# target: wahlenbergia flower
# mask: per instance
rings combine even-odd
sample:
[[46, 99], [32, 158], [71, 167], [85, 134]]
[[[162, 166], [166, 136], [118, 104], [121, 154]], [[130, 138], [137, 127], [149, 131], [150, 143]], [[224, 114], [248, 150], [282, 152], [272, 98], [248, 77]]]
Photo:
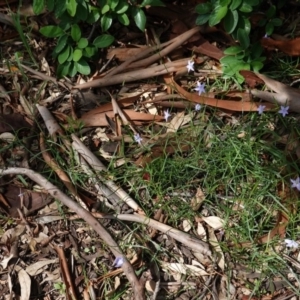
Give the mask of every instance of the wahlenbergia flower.
[[168, 108], [165, 112], [164, 110], [164, 117], [165, 121], [168, 121], [168, 119], [171, 115], [169, 112]]
[[279, 111], [280, 114], [284, 117], [288, 114], [289, 106], [281, 106], [281, 109]]
[[121, 256], [117, 256], [114, 261], [112, 267], [119, 268], [123, 265], [124, 261], [124, 258]]
[[260, 115], [261, 115], [266, 107], [265, 105], [259, 105], [258, 109], [257, 110]]
[[134, 139], [138, 144], [142, 144], [141, 143], [143, 139], [141, 137], [139, 133], [135, 133], [137, 134], [134, 134]]
[[199, 103], [195, 105], [195, 111], [200, 111], [202, 107]]
[[296, 241], [289, 239], [285, 239], [284, 241], [287, 247], [291, 248], [295, 248], [295, 249], [299, 247], [299, 245]]
[[205, 93], [205, 83], [203, 83], [197, 82], [197, 86], [194, 90], [198, 92], [199, 96], [200, 95], [203, 93]]
[[188, 72], [193, 71], [194, 71], [194, 61], [190, 60], [189, 59], [187, 66], [186, 66], [188, 70]]
[[293, 188], [297, 188], [298, 191], [300, 191], [300, 179], [298, 176], [295, 180], [291, 179], [292, 187]]

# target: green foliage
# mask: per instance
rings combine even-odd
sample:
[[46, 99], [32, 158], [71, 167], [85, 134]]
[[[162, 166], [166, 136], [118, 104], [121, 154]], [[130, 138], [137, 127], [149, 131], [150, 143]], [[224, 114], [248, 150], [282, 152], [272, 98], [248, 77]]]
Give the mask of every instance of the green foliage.
[[[233, 38], [239, 42], [239, 46], [235, 46], [228, 48], [225, 52], [226, 56], [221, 59], [224, 75], [226, 77], [232, 77], [236, 79], [238, 83], [242, 83], [244, 79], [239, 73], [241, 69], [259, 71], [263, 66], [265, 58], [261, 56], [262, 50], [260, 45], [251, 43], [249, 36], [252, 28], [249, 20], [252, 13], [260, 11], [260, 9], [267, 1], [259, 0], [209, 0], [208, 2], [199, 4], [195, 7], [195, 10], [199, 15], [196, 20], [196, 25], [202, 25], [208, 23], [209, 26], [214, 26], [221, 23], [227, 33], [231, 34]], [[270, 5], [270, 7], [262, 17], [258, 25], [261, 27], [265, 27], [265, 32], [268, 36], [273, 33], [275, 27], [283, 25], [281, 19], [276, 18], [277, 9], [275, 5]]]
[[[58, 60], [59, 65], [57, 71], [59, 77], [68, 75], [72, 77], [79, 73], [86, 75], [90, 74], [91, 70], [89, 63], [96, 61], [99, 49], [108, 47], [114, 43], [114, 37], [107, 32], [116, 21], [127, 27], [130, 23], [130, 19], [134, 20], [136, 26], [143, 32], [146, 26], [146, 17], [143, 9], [146, 5], [157, 6], [164, 6], [163, 2], [159, 0], [144, 0], [140, 5], [137, 1], [117, 0], [97, 0], [97, 6], [92, 5], [88, 0], [33, 0], [33, 9], [36, 14], [40, 14], [45, 8], [54, 13], [55, 17], [60, 21], [58, 25], [51, 25], [41, 28], [40, 31], [43, 35], [49, 38], [57, 38], [57, 44], [53, 51], [53, 57]], [[81, 24], [90, 25], [99, 23], [103, 34], [94, 39], [84, 36], [81, 28]]]

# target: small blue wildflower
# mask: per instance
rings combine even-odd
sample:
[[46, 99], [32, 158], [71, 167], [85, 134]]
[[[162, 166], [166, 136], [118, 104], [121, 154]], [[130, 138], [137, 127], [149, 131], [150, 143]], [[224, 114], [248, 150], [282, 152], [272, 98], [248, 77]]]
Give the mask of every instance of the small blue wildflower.
[[292, 188], [297, 188], [298, 191], [300, 191], [300, 179], [298, 176], [295, 180], [291, 179]]
[[299, 245], [298, 244], [296, 241], [289, 239], [285, 239], [284, 241], [285, 243], [288, 248], [296, 248], [294, 249], [298, 248]]
[[258, 109], [257, 110], [260, 115], [261, 115], [266, 107], [265, 105], [259, 105]]
[[279, 113], [280, 114], [284, 117], [288, 114], [289, 106], [281, 106], [281, 110], [280, 108]]
[[119, 268], [123, 265], [124, 261], [124, 258], [121, 256], [117, 256], [114, 261], [112, 267]]
[[194, 90], [198, 92], [199, 96], [203, 93], [205, 93], [205, 83], [203, 83], [197, 82], [197, 86]]
[[200, 111], [202, 107], [199, 103], [195, 105], [195, 111]]
[[188, 70], [188, 72], [193, 71], [194, 71], [194, 61], [190, 60], [188, 61], [188, 65], [186, 66]]
[[266, 33], [264, 36], [264, 38], [269, 38], [268, 34]]
[[134, 139], [138, 144], [142, 144], [141, 143], [143, 139], [141, 137], [139, 133], [135, 133], [137, 134], [134, 134]]
[[164, 118], [167, 123], [168, 119], [171, 115], [169, 112], [168, 108], [165, 112], [164, 110]]

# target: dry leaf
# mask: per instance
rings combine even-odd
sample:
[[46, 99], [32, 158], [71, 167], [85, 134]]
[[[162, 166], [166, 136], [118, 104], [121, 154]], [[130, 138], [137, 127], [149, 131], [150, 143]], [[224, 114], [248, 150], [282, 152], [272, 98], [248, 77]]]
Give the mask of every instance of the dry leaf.
[[[25, 270], [20, 267], [18, 266], [15, 266], [15, 268], [18, 271], [18, 278], [21, 289], [21, 295], [20, 300], [29, 300], [30, 296], [31, 286], [31, 281], [30, 277]], [[20, 268], [16, 268], [17, 267], [19, 267]]]
[[202, 220], [205, 222], [211, 227], [215, 230], [217, 230], [223, 227], [224, 225], [224, 220], [223, 220], [220, 218], [216, 216], [211, 216], [209, 217], [202, 217]]
[[198, 267], [191, 265], [176, 263], [170, 263], [162, 262], [162, 268], [169, 271], [181, 274], [191, 274], [197, 276], [202, 276], [209, 275], [206, 271]]
[[192, 227], [191, 221], [189, 220], [185, 220], [187, 219], [183, 220], [183, 231], [187, 232], [190, 231], [190, 230]]
[[191, 200], [191, 208], [195, 211], [197, 211], [198, 210], [205, 199], [205, 195], [203, 191], [199, 186], [197, 189], [197, 191], [195, 197], [194, 196]]
[[208, 229], [209, 235], [209, 241], [210, 245], [214, 248], [215, 251], [218, 255], [218, 262], [217, 260], [218, 265], [222, 271], [224, 271], [225, 265], [225, 258], [221, 248], [212, 228], [210, 228]]
[[33, 264], [29, 265], [26, 269], [26, 271], [29, 275], [34, 276], [39, 274], [43, 272], [44, 272], [44, 267], [50, 264], [57, 263], [60, 261], [57, 259], [51, 259], [53, 260], [49, 260], [39, 261]]

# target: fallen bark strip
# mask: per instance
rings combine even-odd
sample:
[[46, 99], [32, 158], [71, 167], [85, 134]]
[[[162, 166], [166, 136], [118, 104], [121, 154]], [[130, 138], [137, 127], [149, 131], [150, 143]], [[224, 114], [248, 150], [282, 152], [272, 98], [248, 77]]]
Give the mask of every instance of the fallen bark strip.
[[105, 77], [101, 78], [88, 82], [74, 86], [73, 89], [84, 89], [97, 87], [101, 87], [118, 84], [131, 82], [154, 77], [167, 74], [171, 72], [175, 72], [176, 68], [174, 67], [172, 62], [168, 63], [141, 70], [132, 71], [125, 73], [118, 74], [114, 76]]
[[134, 299], [139, 300], [145, 300], [144, 290], [140, 284], [132, 266], [129, 262], [126, 257], [122, 252], [118, 245], [111, 236], [106, 230], [97, 220], [92, 214], [83, 208], [69, 197], [61, 191], [54, 185], [41, 175], [37, 173], [30, 169], [22, 168], [9, 168], [7, 169], [0, 169], [0, 176], [15, 174], [16, 175], [25, 175], [49, 192], [49, 194], [60, 201], [84, 220], [97, 232], [100, 237], [107, 245], [110, 249], [113, 254], [117, 257], [122, 257], [124, 261], [122, 268], [126, 276], [132, 287], [134, 294]]
[[[95, 218], [102, 218], [119, 220], [137, 222], [153, 228], [157, 230], [162, 232], [178, 241], [195, 251], [207, 256], [211, 257], [212, 253], [210, 249], [208, 244], [202, 241], [196, 237], [165, 224], [150, 218], [136, 214], [132, 215], [133, 214], [128, 214], [108, 215], [101, 213], [92, 213]], [[69, 217], [70, 221], [76, 219], [81, 216], [74, 215]]]
[[111, 193], [113, 193], [117, 195], [122, 201], [141, 214], [145, 215], [145, 214], [141, 207], [136, 203], [134, 199], [129, 196], [123, 189], [115, 184], [112, 180], [108, 180], [99, 174], [99, 172], [106, 170], [106, 168], [98, 158], [84, 145], [76, 135], [72, 134], [71, 136], [73, 140], [72, 146], [89, 164], [94, 170], [98, 171], [97, 176], [104, 185], [108, 187], [111, 191]]

